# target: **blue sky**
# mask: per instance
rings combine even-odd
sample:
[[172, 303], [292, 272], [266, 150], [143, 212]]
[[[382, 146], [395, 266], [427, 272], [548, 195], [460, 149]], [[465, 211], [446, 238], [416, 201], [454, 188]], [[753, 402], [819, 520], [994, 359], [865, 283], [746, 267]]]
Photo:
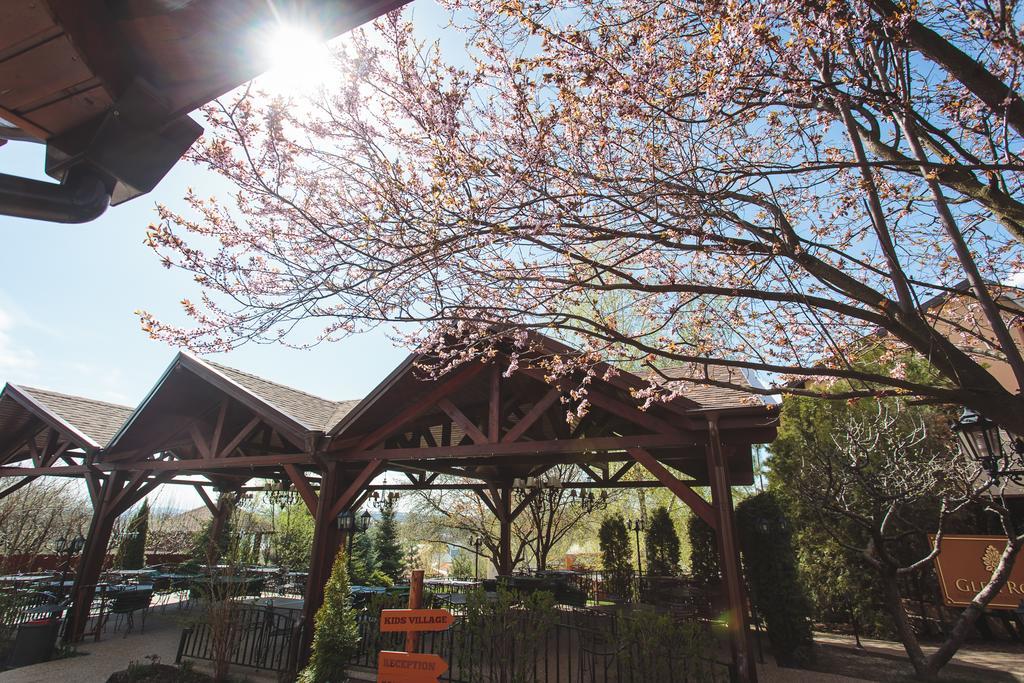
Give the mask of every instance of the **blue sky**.
[[[0, 216], [0, 381], [29, 385], [131, 405], [138, 403], [172, 359], [176, 350], [143, 334], [134, 311], [144, 308], [166, 319], [181, 321], [180, 299], [196, 296], [196, 287], [187, 274], [162, 268], [155, 254], [143, 244], [147, 226], [156, 219], [155, 204], [183, 206], [182, 197], [189, 186], [204, 194], [224, 194], [231, 189], [221, 178], [181, 161], [152, 193], [108, 210], [100, 219], [86, 225], [59, 225]], [[386, 376], [405, 356], [409, 350], [395, 347], [382, 329], [310, 350], [297, 350], [278, 345], [250, 345], [212, 359], [332, 399], [359, 398]], [[0, 171], [10, 174], [43, 179], [44, 146], [27, 143], [11, 143], [0, 147]], [[437, 37], [448, 16], [429, 0], [419, 0], [411, 6], [420, 35]], [[199, 502], [183, 495], [181, 503]]]

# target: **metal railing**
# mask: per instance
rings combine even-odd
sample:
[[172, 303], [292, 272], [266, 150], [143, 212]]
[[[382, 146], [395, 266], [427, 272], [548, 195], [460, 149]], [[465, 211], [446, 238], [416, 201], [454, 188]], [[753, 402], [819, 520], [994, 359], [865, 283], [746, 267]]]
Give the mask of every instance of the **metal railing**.
[[267, 607], [240, 607], [232, 611], [229, 624], [217, 628], [209, 623], [201, 622], [186, 628], [182, 633], [176, 657], [178, 664], [184, 658], [214, 661], [224, 653], [229, 664], [281, 672], [294, 672], [298, 662], [298, 650], [301, 639], [301, 619]]
[[[475, 628], [461, 615], [448, 631], [421, 634], [421, 652], [437, 654], [450, 665], [439, 680], [445, 683], [635, 683], [686, 683], [690, 681], [712, 681], [725, 683], [734, 679], [732, 666], [709, 656], [682, 656], [673, 647], [653, 650], [624, 625], [624, 619], [613, 613], [590, 609], [558, 608], [552, 619], [540, 625], [529, 615], [512, 609], [501, 616], [500, 623], [492, 623], [485, 629]], [[352, 665], [375, 669], [379, 650], [404, 650], [405, 633], [379, 633], [379, 614], [368, 610], [359, 615], [360, 647]]]

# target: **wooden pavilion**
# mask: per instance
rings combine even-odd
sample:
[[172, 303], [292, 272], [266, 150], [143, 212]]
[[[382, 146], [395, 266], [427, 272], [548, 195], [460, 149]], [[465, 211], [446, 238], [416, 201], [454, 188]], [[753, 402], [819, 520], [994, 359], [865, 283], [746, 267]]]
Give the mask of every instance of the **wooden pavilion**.
[[[94, 512], [76, 578], [69, 633], [81, 635], [116, 518], [161, 485], [193, 485], [218, 520], [225, 515], [211, 491], [243, 491], [253, 479], [286, 482], [299, 493], [316, 521], [305, 609], [307, 624], [318, 607], [336, 550], [344, 540], [336, 522], [341, 512], [358, 509], [377, 487], [372, 481], [386, 470], [399, 473], [409, 481], [391, 489], [463, 488], [474, 491], [498, 519], [501, 532], [496, 560], [500, 573], [511, 572], [511, 525], [531, 500], [514, 501], [513, 480], [540, 475], [556, 465], [574, 464], [587, 474], [580, 488], [666, 487], [716, 530], [724, 575], [734, 662], [742, 681], [757, 679], [750, 648], [730, 486], [753, 483], [752, 446], [775, 439], [775, 410], [738, 391], [688, 382], [685, 396], [641, 411], [631, 391], [647, 386], [643, 378], [626, 372], [599, 372], [589, 387], [590, 411], [574, 425], [567, 423], [560, 399], [570, 386], [549, 384], [543, 370], [526, 358], [506, 377], [507, 359], [469, 363], [438, 379], [428, 379], [413, 354], [362, 400], [331, 401], [180, 352], [136, 409], [8, 384], [0, 394], [0, 477], [21, 477], [0, 493], [0, 498], [40, 476], [76, 476], [86, 481]], [[543, 354], [568, 354], [574, 351], [548, 338], [535, 338]], [[623, 474], [639, 465], [650, 475], [639, 481], [623, 481]], [[695, 485], [711, 487], [711, 504], [692, 490]], [[712, 380], [743, 381], [738, 372], [728, 377], [712, 375]]]

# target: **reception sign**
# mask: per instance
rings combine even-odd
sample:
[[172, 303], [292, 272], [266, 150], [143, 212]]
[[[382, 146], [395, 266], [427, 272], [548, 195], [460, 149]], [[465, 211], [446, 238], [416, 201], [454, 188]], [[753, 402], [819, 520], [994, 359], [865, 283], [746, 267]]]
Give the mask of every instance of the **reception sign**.
[[[967, 606], [979, 590], [987, 584], [1006, 546], [1007, 538], [1002, 536], [980, 536], [944, 535], [940, 545], [940, 552], [935, 559], [936, 570], [946, 603], [951, 606]], [[988, 605], [988, 609], [1015, 609], [1024, 598], [1024, 563], [1018, 558], [1004, 587]], [[929, 540], [934, 543], [934, 536], [929, 535]]]

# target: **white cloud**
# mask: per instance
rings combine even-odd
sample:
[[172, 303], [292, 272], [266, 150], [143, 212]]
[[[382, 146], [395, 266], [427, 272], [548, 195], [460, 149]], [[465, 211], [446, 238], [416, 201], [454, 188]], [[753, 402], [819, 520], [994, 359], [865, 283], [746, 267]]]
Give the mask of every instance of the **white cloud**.
[[32, 350], [17, 343], [11, 334], [16, 326], [14, 317], [4, 309], [0, 307], [0, 378], [5, 378], [15, 375], [22, 377], [33, 374], [38, 364], [35, 355]]

